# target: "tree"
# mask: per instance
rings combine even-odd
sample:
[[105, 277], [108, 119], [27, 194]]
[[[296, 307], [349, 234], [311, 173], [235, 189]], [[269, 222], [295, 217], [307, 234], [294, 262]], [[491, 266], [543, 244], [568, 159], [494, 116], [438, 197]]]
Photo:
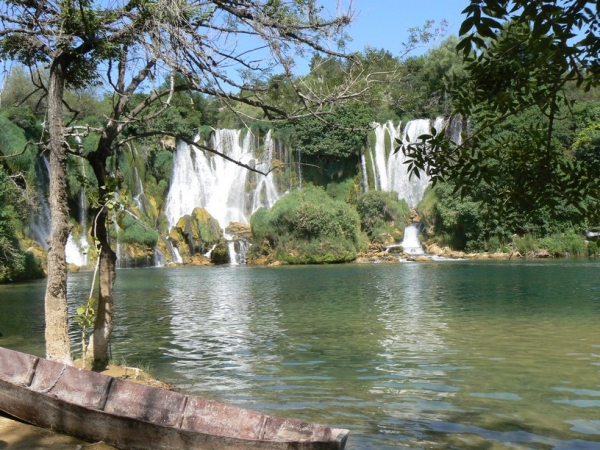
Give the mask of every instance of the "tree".
[[[558, 145], [555, 136], [560, 120], [573, 115], [574, 101], [573, 88], [584, 91], [596, 88], [600, 80], [598, 53], [600, 42], [598, 31], [599, 17], [586, 1], [528, 0], [473, 0], [464, 12], [467, 16], [460, 29], [460, 42], [456, 45], [465, 62], [465, 75], [457, 74], [451, 77], [455, 113], [470, 119], [470, 129], [460, 142], [451, 142], [444, 133], [427, 135], [404, 149], [409, 159], [409, 168], [415, 175], [422, 171], [428, 171], [434, 183], [449, 179], [463, 195], [472, 194], [481, 181], [490, 185], [499, 198], [498, 204], [506, 211], [523, 204], [522, 213], [531, 215], [544, 208], [559, 210], [558, 205], [573, 205], [582, 217], [591, 220], [598, 220], [599, 178], [597, 169]], [[498, 129], [508, 117], [529, 114], [530, 109], [538, 112], [521, 139], [515, 139], [513, 135], [496, 136]], [[513, 167], [512, 182], [507, 184], [501, 175], [508, 157]], [[492, 165], [483, 161], [496, 161]]]
[[[357, 81], [351, 70], [346, 75], [346, 82], [329, 89], [323, 88], [317, 91], [293, 75], [294, 59], [308, 52], [344, 57], [331, 42], [338, 43], [351, 19], [352, 11], [328, 18], [314, 0], [209, 1], [191, 0], [125, 0], [110, 3], [88, 0], [39, 1], [10, 0], [0, 3], [0, 53], [4, 60], [17, 60], [32, 68], [42, 65], [49, 66], [48, 83], [40, 85], [47, 97], [48, 140], [45, 144], [50, 156], [52, 230], [48, 260], [48, 281], [46, 295], [46, 354], [51, 359], [71, 362], [67, 325], [65, 244], [70, 230], [66, 197], [66, 161], [70, 153], [81, 155], [80, 149], [70, 147], [69, 135], [96, 131], [100, 136], [96, 150], [87, 155], [98, 182], [100, 203], [94, 229], [100, 250], [100, 278], [98, 317], [94, 331], [94, 357], [100, 366], [108, 360], [108, 341], [112, 327], [112, 288], [115, 277], [115, 256], [110, 246], [106, 225], [114, 186], [106, 164], [109, 156], [137, 138], [164, 135], [176, 136], [192, 144], [192, 137], [179, 135], [170, 130], [152, 129], [137, 135], [122, 135], [128, 125], [150, 121], [169, 107], [175, 92], [192, 91], [219, 98], [225, 106], [239, 113], [234, 107], [237, 102], [259, 109], [267, 120], [326, 114], [334, 103], [356, 97], [358, 93], [352, 88]], [[105, 82], [114, 89], [113, 107], [105, 127], [93, 128], [64, 122], [65, 85], [81, 89], [102, 81], [101, 72], [106, 72]], [[268, 85], [257, 83], [275, 70], [280, 71], [298, 99], [293, 108], [285, 109], [270, 101]], [[140, 102], [133, 102], [134, 94], [145, 90], [150, 93]], [[159, 89], [161, 77], [170, 80], [167, 89]], [[230, 67], [241, 69], [241, 79], [231, 73]], [[148, 107], [153, 104], [162, 106], [152, 113]], [[184, 82], [177, 82], [173, 74], [180, 74]]]

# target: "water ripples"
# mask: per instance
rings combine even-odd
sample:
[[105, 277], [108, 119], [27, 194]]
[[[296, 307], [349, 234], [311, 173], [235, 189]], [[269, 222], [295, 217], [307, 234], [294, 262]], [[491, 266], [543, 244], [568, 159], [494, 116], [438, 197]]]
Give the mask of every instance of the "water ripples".
[[[597, 277], [599, 262], [573, 261], [520, 263], [508, 262], [475, 263], [466, 261], [395, 265], [258, 268], [241, 267], [160, 269], [119, 271], [116, 290], [113, 356], [148, 365], [159, 378], [173, 382], [185, 391], [265, 411], [352, 429], [348, 449], [449, 448], [600, 448], [600, 298]], [[89, 275], [72, 275], [69, 286], [73, 305], [88, 289]], [[8, 309], [0, 300], [0, 314]]]

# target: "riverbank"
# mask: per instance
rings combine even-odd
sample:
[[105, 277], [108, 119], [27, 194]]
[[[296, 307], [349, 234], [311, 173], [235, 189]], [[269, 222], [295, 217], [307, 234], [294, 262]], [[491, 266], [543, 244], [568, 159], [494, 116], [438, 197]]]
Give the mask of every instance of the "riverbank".
[[457, 259], [480, 260], [497, 260], [534, 259], [557, 258], [547, 250], [543, 249], [529, 252], [528, 254], [524, 255], [517, 251], [511, 252], [467, 252], [453, 250], [448, 247], [441, 247], [437, 244], [432, 244], [428, 246], [424, 246], [424, 250], [423, 254], [413, 255], [415, 254], [404, 253], [402, 247], [394, 247], [388, 248], [379, 244], [370, 244], [367, 252], [359, 253], [354, 263], [360, 264], [379, 263], [394, 263], [410, 261], [423, 262], [431, 261], [437, 258]]
[[55, 432], [21, 422], [14, 418], [7, 416], [0, 412], [0, 449], [25, 449], [29, 450], [58, 449], [69, 449], [112, 450], [115, 448], [102, 442], [94, 443], [89, 443], [70, 436], [63, 435]]

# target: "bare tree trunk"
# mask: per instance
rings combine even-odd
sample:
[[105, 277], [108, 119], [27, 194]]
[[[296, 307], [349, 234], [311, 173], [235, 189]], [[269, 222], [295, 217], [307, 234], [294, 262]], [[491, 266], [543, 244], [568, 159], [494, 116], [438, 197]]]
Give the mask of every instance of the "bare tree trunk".
[[48, 92], [49, 153], [50, 171], [50, 186], [49, 201], [51, 216], [51, 229], [49, 241], [48, 262], [48, 274], [45, 298], [45, 320], [46, 358], [71, 365], [70, 342], [68, 330], [67, 287], [67, 268], [65, 248], [71, 227], [69, 220], [69, 215], [67, 193], [67, 155], [64, 139], [63, 107], [62, 103], [65, 81], [65, 67], [63, 59], [59, 57], [52, 62], [50, 69]]
[[[93, 234], [99, 243], [100, 249], [99, 282], [99, 294], [96, 320], [93, 333], [93, 353], [94, 359], [93, 366], [94, 370], [103, 369], [109, 364], [109, 346], [113, 325], [113, 289], [116, 276], [116, 255], [110, 246], [107, 224], [108, 220], [108, 209], [104, 206], [96, 216], [93, 230]], [[106, 186], [106, 157], [97, 153], [91, 154], [89, 160], [97, 179], [99, 186]], [[107, 191], [101, 187], [100, 192], [100, 198], [106, 199]]]

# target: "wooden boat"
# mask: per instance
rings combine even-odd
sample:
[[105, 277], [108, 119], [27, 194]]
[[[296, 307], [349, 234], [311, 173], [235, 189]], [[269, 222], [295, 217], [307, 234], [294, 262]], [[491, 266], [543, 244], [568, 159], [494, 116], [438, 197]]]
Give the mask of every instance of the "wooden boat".
[[25, 422], [90, 441], [103, 441], [119, 449], [210, 449], [214, 450], [237, 449], [344, 449], [349, 430], [331, 428], [327, 426], [289, 419], [285, 419], [176, 392], [155, 388], [58, 363], [0, 347], [0, 410]]

